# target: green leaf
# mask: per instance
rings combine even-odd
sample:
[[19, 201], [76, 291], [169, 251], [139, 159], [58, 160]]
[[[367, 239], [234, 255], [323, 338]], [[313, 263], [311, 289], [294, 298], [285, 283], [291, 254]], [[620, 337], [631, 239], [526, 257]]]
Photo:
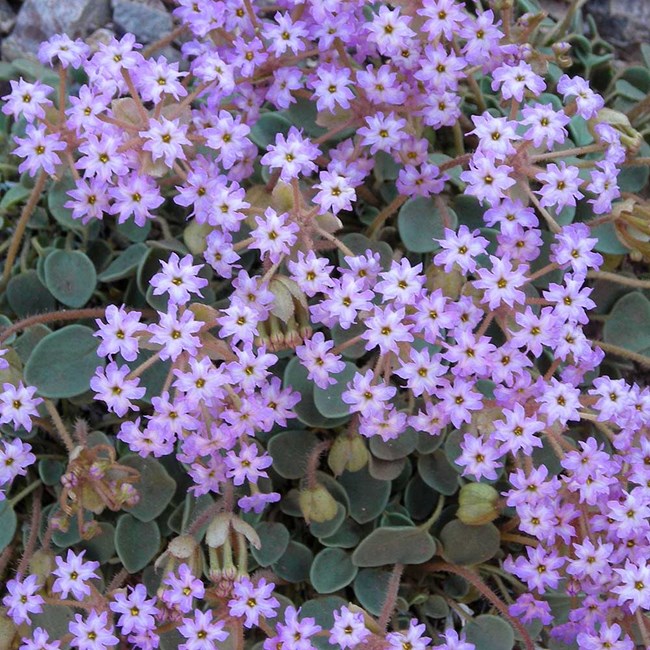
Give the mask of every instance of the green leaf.
[[383, 460], [396, 460], [407, 456], [416, 448], [417, 435], [415, 430], [409, 427], [400, 435], [397, 438], [385, 441], [378, 436], [374, 436], [370, 438], [369, 447], [374, 456]]
[[[301, 620], [308, 617], [313, 618], [316, 624], [321, 626], [322, 630], [327, 630], [331, 629], [334, 623], [334, 619], [333, 612], [348, 604], [348, 601], [338, 596], [327, 596], [309, 600], [303, 603], [301, 607], [299, 619]], [[333, 650], [333, 646], [329, 642], [327, 636], [320, 636], [316, 635], [309, 640], [318, 650]]]
[[345, 471], [337, 480], [345, 490], [350, 500], [350, 516], [359, 523], [363, 524], [372, 521], [381, 514], [387, 505], [391, 489], [391, 481], [376, 480], [370, 474], [367, 466], [356, 472]]
[[116, 258], [109, 265], [98, 277], [99, 281], [104, 282], [111, 282], [129, 277], [135, 273], [141, 261], [148, 251], [148, 247], [142, 243], [137, 243], [131, 245], [126, 249]]
[[291, 122], [284, 117], [274, 112], [268, 112], [261, 115], [255, 124], [251, 129], [249, 138], [260, 148], [265, 149], [271, 144], [275, 143], [277, 134], [281, 133], [286, 136], [291, 128]]
[[375, 568], [369, 568], [360, 570], [354, 581], [353, 586], [354, 593], [361, 606], [374, 616], [379, 616], [385, 600], [390, 579], [390, 572], [383, 569]]
[[[68, 606], [43, 604], [42, 608], [42, 612], [30, 615], [31, 621], [34, 627], [40, 627], [44, 629], [48, 632], [50, 639], [62, 639], [69, 631], [69, 623], [74, 620], [74, 610]], [[63, 648], [69, 647], [64, 644]]]
[[289, 430], [276, 435], [268, 442], [268, 451], [273, 460], [273, 469], [282, 477], [288, 479], [297, 479], [302, 477], [306, 470], [309, 455], [319, 441], [317, 437], [313, 432], [305, 430]]
[[337, 529], [335, 533], [330, 536], [319, 538], [320, 543], [327, 547], [353, 548], [357, 545], [361, 537], [361, 527], [353, 519], [346, 518]]
[[351, 382], [357, 371], [357, 365], [346, 361], [345, 366], [339, 373], [330, 376], [337, 382], [324, 389], [314, 385], [314, 404], [322, 416], [329, 418], [336, 418], [349, 417], [349, 405], [344, 402], [341, 398], [342, 393], [347, 390], [347, 384]]
[[415, 474], [408, 484], [404, 494], [404, 504], [408, 510], [410, 517], [414, 520], [423, 520], [431, 515], [439, 498], [439, 494], [424, 482], [419, 474]]
[[118, 520], [115, 535], [115, 545], [118, 556], [127, 571], [132, 574], [144, 569], [154, 557], [159, 549], [161, 540], [160, 529], [155, 521], [143, 522], [128, 514], [123, 514]]
[[328, 537], [335, 534], [346, 518], [347, 510], [343, 504], [337, 502], [337, 510], [335, 515], [332, 519], [321, 522], [312, 521], [310, 524], [310, 531], [314, 536], [319, 538]]
[[407, 526], [377, 528], [365, 538], [361, 542], [352, 555], [352, 562], [359, 567], [376, 567], [395, 564], [421, 564], [432, 558], [436, 551], [436, 543], [427, 531]]
[[[366, 254], [366, 250], [370, 249], [374, 253], [378, 253], [380, 257], [380, 263], [384, 271], [388, 270], [391, 264], [393, 251], [391, 247], [387, 242], [381, 241], [371, 240], [363, 234], [354, 232], [345, 234], [341, 237], [341, 241], [356, 255]], [[349, 268], [349, 265], [344, 260], [345, 254], [338, 250], [339, 264], [345, 268]]]
[[259, 549], [251, 546], [251, 552], [255, 560], [263, 567], [267, 567], [278, 561], [285, 553], [289, 544], [290, 538], [290, 534], [288, 529], [283, 524], [276, 522], [264, 521], [254, 527], [260, 538], [261, 544]]
[[[408, 250], [417, 253], [431, 252], [440, 248], [439, 243], [435, 240], [443, 238], [444, 234], [443, 219], [434, 201], [426, 197], [416, 197], [406, 201], [399, 211], [397, 224], [400, 237]], [[450, 228], [455, 228], [458, 222], [456, 215], [450, 208], [449, 213], [451, 219]]]
[[348, 421], [349, 416], [333, 419], [323, 416], [317, 408], [315, 403], [314, 394], [315, 383], [308, 378], [308, 371], [302, 365], [297, 357], [293, 357], [286, 366], [284, 374], [284, 385], [291, 387], [300, 394], [301, 398], [299, 402], [294, 406], [294, 410], [298, 419], [303, 423], [309, 426], [323, 428], [334, 428]]
[[116, 232], [120, 234], [130, 241], [137, 243], [144, 242], [148, 236], [152, 226], [152, 222], [148, 219], [143, 226], [136, 225], [134, 217], [130, 217], [125, 221], [116, 225], [115, 228]]
[[456, 519], [445, 525], [440, 533], [440, 540], [443, 546], [443, 556], [450, 562], [461, 565], [469, 565], [478, 564], [488, 561], [498, 553], [500, 546], [500, 537], [499, 530], [491, 523], [478, 526], [467, 525]]
[[301, 582], [308, 579], [313, 557], [313, 553], [309, 548], [302, 544], [293, 540], [290, 541], [284, 554], [277, 562], [272, 565], [272, 568], [278, 577], [289, 582], [294, 583]]
[[24, 370], [25, 383], [37, 387], [40, 396], [50, 398], [70, 398], [81, 394], [89, 389], [91, 380], [97, 367], [105, 365], [105, 360], [96, 355], [99, 342], [91, 328], [77, 324], [73, 324], [47, 335], [37, 344], [28, 360]]
[[115, 555], [115, 527], [111, 524], [102, 521], [99, 525], [99, 533], [89, 540], [83, 540], [78, 544], [81, 548], [86, 550], [86, 554], [85, 559], [99, 562], [103, 564], [109, 561]]
[[436, 450], [431, 454], [421, 455], [418, 460], [418, 472], [425, 483], [436, 491], [448, 496], [453, 494], [459, 489], [458, 476], [458, 472], [450, 463], [442, 450]]
[[24, 203], [30, 195], [31, 190], [21, 184], [14, 184], [5, 192], [0, 201], [0, 211], [6, 211], [16, 205]]
[[358, 569], [351, 561], [349, 553], [339, 548], [326, 548], [319, 552], [314, 559], [310, 571], [310, 581], [315, 590], [321, 594], [329, 594], [344, 588], [352, 582], [356, 576]]
[[42, 324], [38, 324], [24, 330], [22, 334], [16, 340], [12, 347], [15, 350], [23, 364], [26, 363], [34, 348], [44, 337], [51, 333], [50, 328]]
[[44, 458], [38, 461], [38, 473], [44, 485], [49, 486], [54, 486], [58, 484], [61, 477], [65, 472], [66, 467], [61, 461], [47, 458]]
[[603, 332], [604, 342], [613, 344], [635, 352], [639, 352], [650, 346], [650, 329], [647, 325], [650, 321], [650, 301], [643, 293], [634, 291], [624, 296], [616, 302], [609, 316], [605, 322]]
[[95, 289], [97, 280], [95, 268], [91, 261], [84, 253], [77, 251], [56, 250], [46, 257], [44, 264], [44, 276], [46, 287], [58, 301], [71, 308], [79, 308], [85, 305], [91, 297]]
[[[366, 328], [364, 323], [353, 323], [348, 329], [343, 329], [336, 323], [331, 330], [332, 339], [337, 347], [364, 332]], [[344, 358], [353, 359], [358, 359], [367, 353], [365, 347], [366, 341], [362, 339], [356, 343], [345, 348], [341, 353]]]
[[17, 525], [17, 517], [13, 508], [7, 499], [6, 501], [0, 502], [0, 552], [4, 550], [12, 541], [16, 531]]
[[71, 198], [67, 193], [76, 187], [75, 183], [70, 174], [66, 174], [59, 180], [52, 184], [48, 192], [47, 199], [48, 210], [54, 218], [64, 229], [73, 230], [83, 230], [84, 226], [81, 221], [73, 218], [73, 210], [64, 206]]
[[140, 521], [147, 522], [154, 520], [162, 513], [170, 502], [176, 490], [176, 482], [168, 473], [162, 464], [153, 458], [143, 458], [136, 454], [130, 454], [120, 459], [120, 463], [140, 471], [140, 479], [135, 485], [140, 498], [137, 504], [131, 507], [122, 507], [125, 511], [130, 513]]
[[306, 99], [299, 96], [296, 102], [292, 103], [290, 107], [283, 113], [296, 127], [304, 129], [305, 133], [311, 137], [318, 137], [324, 134], [328, 130], [316, 124], [316, 119], [318, 115], [318, 111], [315, 102]]
[[482, 650], [511, 650], [515, 642], [515, 637], [513, 629], [506, 621], [499, 617], [494, 615], [485, 614], [472, 619], [465, 628], [466, 638], [469, 643], [473, 643], [476, 647]]
[[[140, 386], [146, 388], [146, 393], [141, 400], [150, 404], [153, 397], [159, 396], [169, 372], [171, 365], [171, 360], [162, 361], [158, 360], [140, 375]], [[127, 362], [126, 365], [133, 370], [139, 365], [155, 354], [152, 350], [143, 350], [135, 361]]]
[[55, 299], [39, 279], [36, 270], [31, 269], [27, 271], [11, 278], [7, 287], [6, 294], [7, 300], [12, 310], [20, 319], [38, 313], [53, 311], [56, 307], [56, 303]]

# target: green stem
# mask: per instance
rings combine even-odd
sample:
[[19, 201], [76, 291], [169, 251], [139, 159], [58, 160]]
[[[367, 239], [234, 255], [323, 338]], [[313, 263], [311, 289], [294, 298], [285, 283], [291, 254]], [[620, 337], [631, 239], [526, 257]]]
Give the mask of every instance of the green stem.
[[8, 282], [16, 257], [18, 253], [27, 224], [41, 196], [43, 190], [48, 179], [46, 172], [41, 171], [31, 192], [27, 202], [22, 211], [13, 234], [5, 262], [2, 278], [0, 282], [0, 290], [4, 289]]
[[19, 492], [8, 502], [11, 507], [13, 507], [32, 492], [42, 485], [42, 481], [39, 479], [33, 482], [27, 486]]

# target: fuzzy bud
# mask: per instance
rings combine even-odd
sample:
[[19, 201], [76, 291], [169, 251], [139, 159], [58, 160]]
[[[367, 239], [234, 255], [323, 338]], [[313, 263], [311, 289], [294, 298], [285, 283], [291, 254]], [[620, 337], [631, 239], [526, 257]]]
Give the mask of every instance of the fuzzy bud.
[[331, 520], [336, 516], [337, 510], [337, 503], [324, 486], [320, 485], [310, 488], [306, 488], [300, 491], [298, 499], [301, 511], [307, 523], [315, 522], [320, 523]]
[[459, 495], [459, 508], [457, 512], [457, 516], [460, 521], [466, 525], [475, 526], [483, 525], [492, 521], [499, 516], [498, 504], [499, 496], [498, 492], [490, 485], [482, 483], [468, 483], [461, 488]]
[[344, 434], [340, 436], [335, 440], [330, 449], [328, 457], [328, 464], [333, 473], [338, 476], [346, 470], [351, 472], [355, 472], [361, 469], [367, 464], [369, 456], [368, 450], [361, 437], [357, 435], [350, 437]]

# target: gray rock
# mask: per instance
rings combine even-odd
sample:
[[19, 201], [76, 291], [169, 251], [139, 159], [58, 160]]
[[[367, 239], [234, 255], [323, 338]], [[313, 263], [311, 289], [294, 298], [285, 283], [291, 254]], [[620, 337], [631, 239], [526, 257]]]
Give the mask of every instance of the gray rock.
[[630, 53], [637, 49], [639, 44], [650, 41], [650, 0], [588, 0], [584, 9], [593, 16], [597, 24], [601, 36], [616, 46]]
[[138, 41], [142, 43], [151, 43], [166, 35], [172, 30], [173, 24], [171, 15], [163, 3], [158, 0], [113, 0], [113, 21], [118, 31], [133, 33]]
[[7, 2], [7, 0], [0, 0], [0, 34], [5, 34], [9, 33], [14, 25], [16, 20], [16, 16], [14, 12]]
[[110, 0], [25, 0], [18, 14], [13, 33], [2, 42], [2, 59], [11, 60], [18, 58], [35, 58], [40, 43], [56, 33], [66, 33], [72, 38], [83, 37], [95, 29], [106, 24], [110, 19]]

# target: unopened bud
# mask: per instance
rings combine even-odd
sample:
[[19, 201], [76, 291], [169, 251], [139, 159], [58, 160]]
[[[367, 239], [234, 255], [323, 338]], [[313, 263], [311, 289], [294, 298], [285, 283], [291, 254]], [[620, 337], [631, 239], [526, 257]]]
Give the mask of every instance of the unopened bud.
[[621, 138], [621, 143], [629, 153], [634, 154], [638, 151], [643, 141], [643, 137], [631, 124], [629, 119], [624, 113], [608, 108], [602, 108], [594, 119], [588, 120], [588, 127], [594, 138], [594, 139], [599, 140], [594, 128], [597, 124], [602, 123], [608, 124], [614, 128], [619, 134]]
[[499, 516], [499, 511], [497, 506], [499, 498], [499, 494], [492, 486], [482, 483], [468, 483], [461, 488], [459, 495], [459, 508], [457, 512], [457, 516], [460, 521], [467, 525], [476, 526], [483, 525], [492, 521]]
[[320, 484], [312, 488], [307, 488], [300, 491], [299, 496], [299, 503], [301, 511], [307, 523], [315, 522], [320, 523], [332, 520], [336, 515], [338, 507], [337, 503], [325, 487]]
[[357, 435], [351, 437], [344, 433], [336, 439], [330, 449], [328, 457], [328, 464], [334, 474], [338, 476], [346, 470], [351, 472], [355, 472], [361, 469], [367, 464], [369, 457], [369, 453], [365, 444], [361, 437]]

